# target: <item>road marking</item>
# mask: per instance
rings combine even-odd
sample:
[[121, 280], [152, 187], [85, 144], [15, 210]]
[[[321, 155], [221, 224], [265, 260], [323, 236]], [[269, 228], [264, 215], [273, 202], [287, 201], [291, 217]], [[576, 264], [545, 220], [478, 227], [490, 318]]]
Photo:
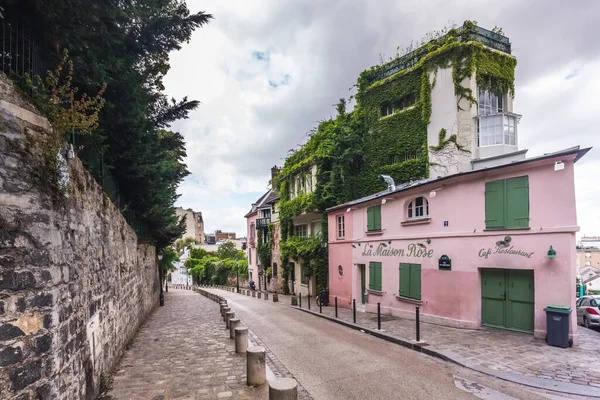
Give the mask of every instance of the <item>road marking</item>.
[[477, 383], [458, 376], [453, 376], [456, 387], [464, 391], [472, 394], [477, 397], [481, 399], [488, 400], [519, 400], [515, 398], [494, 390], [481, 385]]

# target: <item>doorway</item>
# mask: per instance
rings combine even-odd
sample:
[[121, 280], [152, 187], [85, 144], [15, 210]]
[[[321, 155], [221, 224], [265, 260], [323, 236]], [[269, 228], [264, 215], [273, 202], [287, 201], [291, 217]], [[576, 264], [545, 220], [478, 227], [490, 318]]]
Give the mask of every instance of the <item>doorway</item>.
[[530, 270], [486, 269], [481, 269], [482, 315], [482, 325], [487, 326], [530, 333], [534, 332], [534, 273]]
[[360, 264], [358, 265], [360, 272], [360, 290], [361, 290], [360, 294], [361, 304], [365, 304], [366, 302], [366, 298], [365, 294], [366, 290], [366, 282], [365, 273], [366, 275], [365, 268], [366, 270], [365, 264]]

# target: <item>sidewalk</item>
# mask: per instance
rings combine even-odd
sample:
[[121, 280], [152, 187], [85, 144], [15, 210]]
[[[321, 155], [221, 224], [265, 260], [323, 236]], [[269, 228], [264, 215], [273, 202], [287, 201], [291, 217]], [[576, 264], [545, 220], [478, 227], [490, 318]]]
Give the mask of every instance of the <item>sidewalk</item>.
[[229, 330], [225, 329], [218, 307], [215, 303], [191, 290], [170, 290], [165, 295], [165, 306], [158, 308], [141, 328], [131, 347], [120, 362], [114, 377], [113, 387], [106, 398], [122, 400], [136, 399], [145, 400], [196, 399], [246, 399], [267, 398], [268, 384], [255, 388], [246, 386], [246, 362], [245, 355], [236, 354], [234, 343], [229, 337]]
[[[427, 347], [456, 362], [474, 369], [488, 369], [500, 372], [511, 372], [528, 377], [586, 386], [593, 390], [600, 387], [600, 331], [579, 327], [580, 345], [566, 349], [549, 346], [543, 341], [535, 339], [531, 335], [501, 330], [483, 328], [478, 330], [460, 329], [421, 322], [421, 340], [427, 343]], [[415, 321], [382, 314], [381, 319], [381, 333], [413, 343], [416, 338], [416, 330]], [[361, 312], [356, 312], [357, 325], [377, 331], [377, 314]], [[351, 309], [338, 308], [338, 319], [352, 323], [353, 317]], [[335, 308], [330, 306], [322, 308], [322, 315], [335, 318]], [[291, 296], [280, 295], [280, 303], [291, 306]], [[311, 311], [318, 314], [319, 308], [311, 297]], [[305, 296], [302, 300], [302, 309], [307, 310], [307, 300]]]

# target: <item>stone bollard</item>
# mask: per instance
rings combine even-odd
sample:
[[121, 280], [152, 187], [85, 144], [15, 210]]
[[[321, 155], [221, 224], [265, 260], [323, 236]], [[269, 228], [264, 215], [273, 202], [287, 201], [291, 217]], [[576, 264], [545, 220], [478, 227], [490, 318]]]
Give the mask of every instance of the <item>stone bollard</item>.
[[230, 318], [229, 323], [230, 333], [230, 337], [231, 339], [235, 339], [235, 328], [239, 327], [240, 323], [241, 323], [239, 318]]
[[262, 385], [266, 383], [265, 347], [260, 346], [254, 346], [247, 349], [246, 353], [247, 365], [247, 385], [252, 386], [258, 386]]
[[220, 303], [220, 313], [223, 317], [224, 313], [224, 311], [223, 311], [225, 307], [227, 307], [229, 306], [225, 303]]
[[268, 300], [268, 293], [264, 293], [264, 300]]
[[269, 382], [269, 400], [297, 400], [298, 385], [296, 380], [291, 378], [277, 378]]
[[228, 329], [230, 326], [230, 319], [234, 317], [236, 312], [230, 311], [226, 313], [225, 316], [226, 329]]
[[236, 353], [244, 354], [248, 348], [248, 327], [242, 327], [238, 326], [235, 330], [235, 345]]
[[247, 296], [250, 296], [251, 295], [250, 290], [247, 290], [246, 293]]
[[231, 311], [231, 308], [229, 307], [225, 307], [223, 313], [223, 321], [227, 320], [225, 318], [227, 312]]
[[292, 296], [291, 299], [291, 305], [293, 306], [297, 306], [298, 304], [298, 298], [296, 296]]
[[278, 302], [278, 295], [279, 294], [275, 293], [273, 295], [273, 302]]
[[261, 296], [263, 294], [260, 292], [259, 291], [257, 296], [259, 300], [260, 298], [261, 300]]
[[256, 291], [252, 291], [252, 297], [256, 297]]

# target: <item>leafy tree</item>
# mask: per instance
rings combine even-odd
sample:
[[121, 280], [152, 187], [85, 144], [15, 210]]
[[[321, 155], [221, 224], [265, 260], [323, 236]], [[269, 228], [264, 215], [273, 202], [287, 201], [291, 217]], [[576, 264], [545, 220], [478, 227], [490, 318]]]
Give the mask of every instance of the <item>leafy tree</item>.
[[129, 0], [109, 1], [81, 0], [22, 0], [6, 5], [5, 14], [15, 15], [27, 21], [42, 48], [47, 66], [58, 65], [63, 49], [68, 49], [74, 68], [72, 85], [82, 93], [100, 93], [106, 85], [103, 95], [104, 104], [92, 135], [84, 137], [76, 136], [79, 155], [99, 180], [102, 169], [90, 167], [102, 162], [118, 182], [121, 198], [121, 206], [131, 218], [142, 222], [150, 238], [160, 249], [172, 243], [185, 231], [184, 223], [176, 217], [173, 205], [177, 197], [176, 187], [189, 172], [183, 161], [186, 154], [183, 137], [179, 133], [170, 131], [168, 127], [177, 120], [187, 118], [190, 112], [199, 106], [199, 102], [185, 97], [179, 100], [169, 99], [164, 93], [163, 79], [169, 68], [169, 52], [180, 49], [182, 43], [189, 41], [194, 30], [208, 23], [213, 16], [204, 12], [190, 13], [184, 0]]
[[230, 241], [227, 241], [219, 245], [217, 252], [217, 256], [222, 259], [230, 258], [234, 259], [239, 256], [238, 255], [238, 251], [236, 247], [234, 242]]
[[175, 242], [175, 247], [178, 253], [181, 253], [182, 250], [188, 247], [189, 247], [193, 244], [198, 244], [199, 242], [198, 240], [194, 238], [186, 237], [187, 238], [177, 240], [176, 244]]

